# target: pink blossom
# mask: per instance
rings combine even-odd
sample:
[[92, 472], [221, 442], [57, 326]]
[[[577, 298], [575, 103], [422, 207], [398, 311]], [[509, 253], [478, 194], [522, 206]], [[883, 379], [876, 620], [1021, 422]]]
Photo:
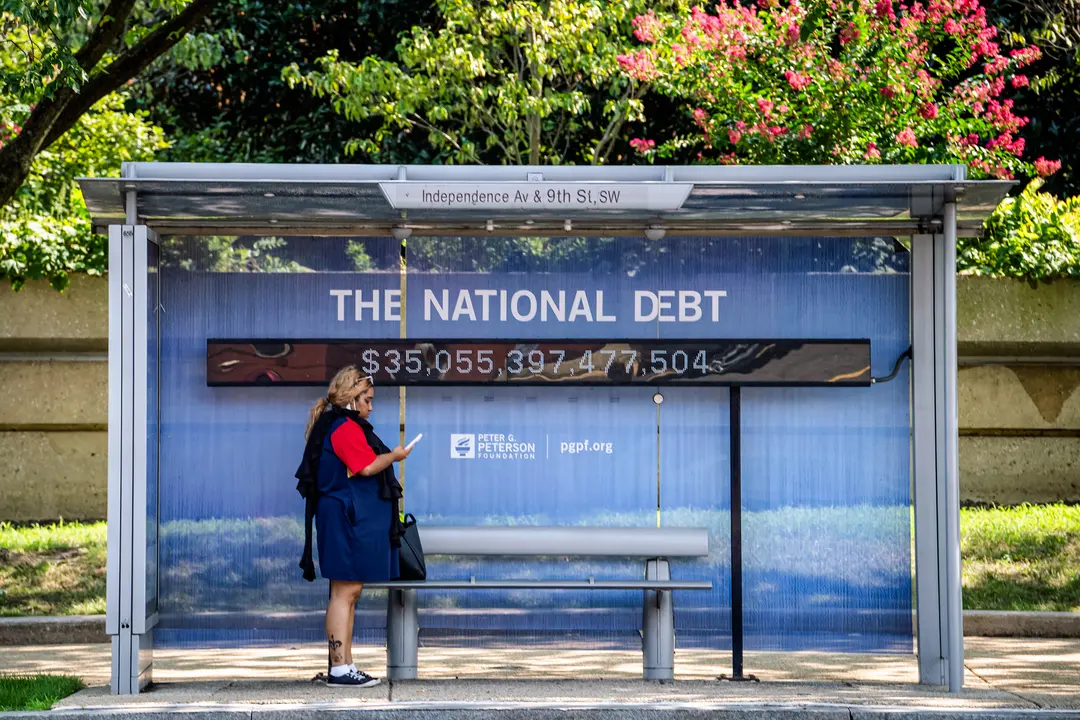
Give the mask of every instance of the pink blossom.
[[634, 30], [634, 35], [640, 42], [655, 43], [663, 30], [663, 24], [656, 15], [654, 11], [650, 9], [647, 14], [638, 16], [633, 19], [632, 23]]
[[785, 40], [788, 45], [793, 45], [799, 41], [800, 37], [800, 27], [798, 23], [793, 21], [787, 25], [785, 33]]
[[1011, 83], [1014, 88], [1018, 88], [1025, 87], [1029, 85], [1029, 81], [1028, 77], [1024, 75], [1019, 74], [1015, 75], [1011, 78]]
[[641, 81], [650, 81], [654, 79], [658, 76], [658, 72], [648, 52], [644, 50], [642, 50], [626, 55], [618, 55], [616, 59], [623, 71], [632, 78]]
[[757, 105], [767, 119], [770, 115], [775, 104], [771, 101], [760, 98], [757, 101]]
[[689, 49], [685, 45], [678, 43], [673, 43], [672, 48], [674, 55], [676, 64], [681, 67], [687, 65], [690, 59]]
[[789, 107], [785, 104], [778, 105], [776, 108], [778, 114], [785, 114], [789, 111]]
[[994, 149], [999, 147], [1006, 148], [1012, 143], [1013, 139], [1011, 133], [1005, 132], [998, 136], [998, 137], [991, 140], [987, 143], [987, 148]]
[[792, 88], [797, 91], [801, 91], [810, 85], [812, 81], [810, 77], [788, 69], [784, 74], [784, 77]]
[[890, 99], [896, 96], [896, 91], [891, 85], [887, 85], [880, 89], [880, 94]]
[[936, 119], [939, 114], [938, 106], [934, 103], [927, 103], [920, 107], [919, 112], [920, 116], [928, 120]]
[[906, 128], [896, 135], [896, 139], [899, 144], [911, 147], [917, 147], [918, 143], [914, 132], [910, 128]]
[[797, 137], [800, 139], [808, 139], [811, 137], [813, 130], [813, 126], [809, 124], [805, 124], [799, 132]]
[[882, 156], [874, 141], [867, 144], [867, 148], [864, 154], [864, 158], [869, 160], [872, 159], [878, 159]]
[[884, 18], [895, 19], [896, 17], [893, 7], [892, 0], [878, 0], [874, 7], [874, 12], [877, 17]]
[[742, 138], [742, 133], [737, 130], [733, 129], [729, 129], [728, 132], [729, 137], [729, 141], [733, 144], [739, 143]]
[[962, 26], [957, 22], [953, 19], [949, 18], [945, 23], [945, 30], [948, 34], [953, 35], [957, 35], [963, 32]]
[[654, 149], [656, 144], [654, 140], [639, 138], [634, 138], [629, 143], [632, 148], [639, 153], [644, 154]]
[[989, 63], [984, 66], [984, 72], [989, 75], [1000, 73], [1007, 67], [1009, 63], [1008, 59], [1003, 56], [998, 56]]
[[1042, 54], [1040, 49], [1035, 46], [1030, 46], [1026, 48], [1012, 50], [1009, 54], [1011, 58], [1015, 59], [1021, 66], [1029, 64], [1040, 58]]
[[1009, 152], [1017, 157], [1021, 157], [1025, 149], [1026, 142], [1024, 138], [1018, 138], [1006, 147]]
[[840, 42], [842, 45], [851, 43], [857, 41], [861, 34], [859, 29], [853, 22], [849, 22], [841, 31], [839, 37]]
[[1035, 170], [1039, 176], [1046, 177], [1055, 173], [1061, 168], [1061, 162], [1046, 160], [1045, 157], [1039, 157], [1034, 163]]

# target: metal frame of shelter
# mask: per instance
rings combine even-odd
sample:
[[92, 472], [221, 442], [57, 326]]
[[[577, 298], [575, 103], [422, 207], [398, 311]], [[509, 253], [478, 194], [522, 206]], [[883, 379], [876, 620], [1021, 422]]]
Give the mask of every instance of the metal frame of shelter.
[[[558, 167], [297, 165], [131, 163], [124, 166], [121, 177], [79, 180], [96, 228], [109, 236], [109, 403], [107, 633], [112, 637], [112, 692], [137, 693], [151, 679], [155, 614], [146, 608], [147, 538], [147, 351], [151, 290], [148, 286], [148, 247], [159, 235], [202, 234], [408, 237], [412, 234], [511, 235], [776, 235], [889, 236], [911, 238], [912, 427], [915, 527], [916, 637], [920, 682], [961, 690], [963, 677], [958, 460], [956, 302], [955, 266], [958, 235], [978, 234], [983, 221], [1012, 185], [1004, 181], [967, 181], [964, 166]], [[418, 206], [400, 202], [409, 191], [425, 187], [559, 189], [621, 188], [643, 200], [636, 207], [576, 207], [558, 203], [550, 207]]]

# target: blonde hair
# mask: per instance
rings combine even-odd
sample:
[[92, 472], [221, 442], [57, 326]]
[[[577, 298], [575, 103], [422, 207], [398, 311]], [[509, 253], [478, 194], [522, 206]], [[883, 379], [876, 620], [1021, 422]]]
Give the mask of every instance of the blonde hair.
[[372, 386], [370, 378], [362, 375], [355, 365], [348, 365], [339, 370], [330, 382], [327, 396], [320, 398], [311, 409], [308, 423], [305, 432], [305, 439], [309, 437], [316, 422], [331, 404], [343, 408], [355, 401], [367, 390]]

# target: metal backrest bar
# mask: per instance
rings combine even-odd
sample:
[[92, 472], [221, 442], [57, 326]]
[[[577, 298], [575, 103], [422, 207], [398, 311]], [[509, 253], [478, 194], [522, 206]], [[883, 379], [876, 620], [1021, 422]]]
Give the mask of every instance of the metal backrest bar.
[[553, 527], [531, 526], [501, 527], [489, 526], [419, 526], [420, 539], [426, 555], [470, 555], [493, 556], [544, 555], [642, 557], [698, 557], [709, 553], [708, 531], [704, 528], [590, 527]]

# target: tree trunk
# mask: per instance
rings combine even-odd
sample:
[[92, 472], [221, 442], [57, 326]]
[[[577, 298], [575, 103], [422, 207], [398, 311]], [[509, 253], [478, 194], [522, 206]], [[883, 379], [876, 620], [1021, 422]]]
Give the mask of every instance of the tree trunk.
[[6, 206], [28, 177], [35, 154], [32, 139], [21, 134], [6, 145], [0, 151], [0, 167], [4, 168], [0, 176], [0, 208]]
[[538, 114], [529, 115], [528, 121], [529, 133], [529, 165], [539, 165], [540, 159], [540, 118]]

